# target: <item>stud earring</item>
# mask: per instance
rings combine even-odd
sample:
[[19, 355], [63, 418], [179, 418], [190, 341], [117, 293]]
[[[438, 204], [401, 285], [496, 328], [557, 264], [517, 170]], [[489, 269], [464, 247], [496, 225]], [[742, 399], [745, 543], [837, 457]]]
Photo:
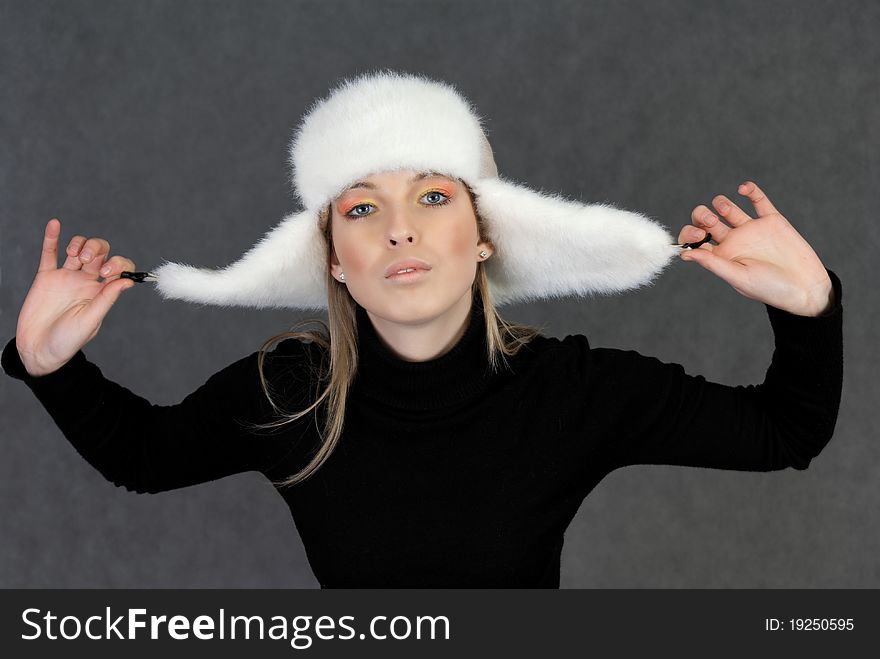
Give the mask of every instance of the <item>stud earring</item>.
[[489, 255], [488, 254], [486, 251], [482, 251], [479, 253], [480, 257], [485, 258]]
[[340, 273], [339, 278], [340, 280], [344, 281], [345, 277], [344, 273]]

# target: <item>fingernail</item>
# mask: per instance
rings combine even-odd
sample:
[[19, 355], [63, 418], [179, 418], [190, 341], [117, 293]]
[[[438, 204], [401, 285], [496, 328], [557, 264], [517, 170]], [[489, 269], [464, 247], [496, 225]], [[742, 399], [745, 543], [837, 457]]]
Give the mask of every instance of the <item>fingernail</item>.
[[101, 270], [101, 275], [105, 275], [109, 274], [111, 270], [111, 266], [107, 265], [108, 266], [104, 266]]
[[81, 253], [80, 257], [82, 261], [90, 261], [92, 257], [92, 253], [90, 251], [86, 250]]
[[719, 211], [723, 213], [725, 213], [729, 210], [730, 206], [725, 202], [721, 202], [719, 205]]
[[703, 219], [704, 224], [710, 226], [714, 225], [715, 221], [715, 217], [711, 214], [707, 214]]

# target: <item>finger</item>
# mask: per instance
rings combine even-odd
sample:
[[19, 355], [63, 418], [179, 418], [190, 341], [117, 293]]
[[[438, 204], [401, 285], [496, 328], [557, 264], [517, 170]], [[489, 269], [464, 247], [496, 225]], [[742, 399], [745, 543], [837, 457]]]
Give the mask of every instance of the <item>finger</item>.
[[100, 238], [90, 238], [84, 245], [80, 253], [79, 258], [83, 265], [83, 271], [97, 275], [109, 252], [110, 246], [108, 241]]
[[45, 229], [43, 242], [38, 271], [53, 270], [57, 268], [58, 244], [61, 227], [60, 220], [53, 218], [48, 221]]
[[91, 322], [96, 325], [100, 325], [104, 318], [123, 292], [128, 290], [137, 284], [133, 280], [126, 279], [119, 281], [113, 281], [105, 284], [98, 293], [86, 306], [85, 312], [91, 317]]
[[754, 206], [759, 218], [771, 214], [778, 214], [778, 211], [759, 187], [754, 182], [748, 181], [740, 186], [738, 191], [742, 196], [747, 196]]
[[678, 238], [678, 244], [691, 243], [698, 242], [707, 236], [707, 230], [691, 225], [686, 225], [680, 232]]
[[130, 259], [117, 255], [106, 261], [100, 272], [101, 275], [106, 281], [119, 278], [122, 271], [128, 271], [132, 272], [136, 271], [136, 264]]
[[63, 266], [64, 268], [72, 270], [80, 270], [82, 266], [82, 262], [79, 259], [79, 255], [82, 248], [86, 241], [86, 237], [81, 235], [75, 235], [70, 241], [66, 249], [67, 258]]
[[713, 206], [722, 217], [734, 227], [739, 226], [753, 219], [739, 207], [723, 195], [718, 195], [713, 200]]
[[695, 250], [689, 250], [682, 255], [682, 259], [688, 261], [696, 261], [704, 268], [715, 274], [735, 288], [744, 288], [747, 277], [747, 267], [740, 263], [714, 254], [712, 250], [704, 250], [705, 245]]
[[699, 205], [692, 211], [691, 216], [694, 225], [702, 227], [712, 234], [712, 240], [720, 243], [729, 232], [730, 230], [706, 205]]
[[689, 248], [683, 249], [680, 253], [680, 257], [684, 260], [688, 261], [691, 260], [698, 260], [691, 257], [692, 254], [700, 251], [713, 252], [716, 246], [712, 245], [709, 243], [703, 243], [700, 247], [696, 248]]

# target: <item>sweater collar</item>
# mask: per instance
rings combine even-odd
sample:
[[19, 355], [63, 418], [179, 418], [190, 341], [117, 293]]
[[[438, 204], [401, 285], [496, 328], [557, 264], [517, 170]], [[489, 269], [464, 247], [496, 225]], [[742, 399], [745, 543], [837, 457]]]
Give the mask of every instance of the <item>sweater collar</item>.
[[364, 397], [398, 408], [421, 410], [439, 409], [459, 404], [475, 397], [485, 390], [492, 376], [487, 353], [485, 316], [480, 295], [474, 295], [467, 327], [458, 342], [444, 354], [434, 359], [420, 362], [408, 362], [394, 355], [382, 342], [364, 308], [356, 303], [359, 361], [355, 387]]

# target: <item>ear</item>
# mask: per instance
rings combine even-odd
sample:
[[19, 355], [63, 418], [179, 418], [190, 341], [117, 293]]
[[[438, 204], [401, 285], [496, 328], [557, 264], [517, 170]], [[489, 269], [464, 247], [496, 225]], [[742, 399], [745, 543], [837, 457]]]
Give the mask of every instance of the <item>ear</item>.
[[487, 259], [495, 252], [495, 248], [494, 244], [490, 241], [482, 241], [477, 243], [478, 252], [485, 250], [490, 255], [486, 257]]
[[[330, 273], [333, 278], [339, 281], [339, 275], [344, 271], [340, 263], [337, 255], [335, 249], [332, 236], [332, 226], [331, 224], [330, 243], [330, 251], [328, 264]], [[321, 230], [326, 229], [326, 222], [332, 222], [332, 212], [333, 214], [332, 203], [325, 208], [320, 217], [321, 223]]]
[[339, 262], [339, 260], [335, 250], [335, 246], [331, 244], [331, 248], [329, 258], [329, 262], [330, 272], [333, 277], [338, 280], [339, 279], [339, 275], [343, 270]]

